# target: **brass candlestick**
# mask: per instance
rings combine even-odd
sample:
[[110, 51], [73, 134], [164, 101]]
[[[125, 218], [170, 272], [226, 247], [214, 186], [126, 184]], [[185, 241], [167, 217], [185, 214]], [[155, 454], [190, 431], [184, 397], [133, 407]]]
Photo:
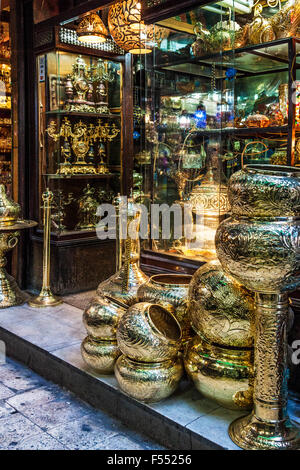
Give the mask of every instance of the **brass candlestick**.
[[44, 234], [43, 257], [43, 282], [41, 291], [39, 295], [35, 298], [28, 302], [29, 306], [34, 307], [42, 308], [43, 307], [51, 307], [56, 306], [62, 303], [62, 300], [59, 299], [52, 294], [50, 286], [50, 242], [51, 220], [51, 203], [53, 200], [53, 193], [47, 188], [42, 197], [44, 204]]

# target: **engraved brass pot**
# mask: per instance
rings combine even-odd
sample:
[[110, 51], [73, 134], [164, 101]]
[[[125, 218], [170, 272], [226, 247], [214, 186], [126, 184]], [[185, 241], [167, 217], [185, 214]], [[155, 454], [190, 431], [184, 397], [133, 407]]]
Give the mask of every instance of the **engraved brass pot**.
[[108, 340], [112, 340], [116, 341], [116, 333], [118, 324], [122, 315], [126, 312], [127, 308], [126, 305], [118, 304], [112, 298], [99, 297], [95, 297], [90, 303], [83, 313], [83, 322], [89, 336], [95, 339]]
[[162, 362], [170, 359], [176, 356], [181, 345], [181, 328], [175, 317], [167, 310], [159, 305], [143, 302], [132, 306], [122, 317], [119, 323], [117, 334], [117, 338], [118, 346], [123, 354], [133, 360], [137, 361], [154, 363], [155, 362]]
[[91, 368], [97, 372], [101, 374], [113, 374], [114, 370], [115, 363], [117, 359], [121, 353], [119, 349], [116, 341], [102, 341], [96, 340], [88, 336], [84, 340], [81, 345], [81, 351], [82, 357], [87, 365]]
[[255, 344], [254, 367], [254, 408], [253, 413], [232, 423], [229, 429], [230, 436], [235, 443], [245, 449], [300, 449], [300, 431], [290, 423], [287, 411], [287, 382], [288, 376], [287, 357], [288, 291], [296, 289], [300, 284], [300, 169], [268, 165], [248, 165], [234, 175], [229, 182], [229, 198], [232, 209], [232, 217], [221, 224], [216, 235], [216, 247], [218, 256], [224, 269], [247, 288], [255, 292]]
[[176, 318], [179, 323], [182, 330], [182, 341], [184, 342], [190, 339], [193, 335], [187, 308], [189, 284], [192, 278], [192, 275], [176, 274], [163, 274], [161, 275], [154, 275], [144, 284], [138, 289], [138, 298], [140, 302], [152, 302], [160, 305], [172, 313]]
[[115, 371], [116, 378], [121, 389], [128, 395], [139, 401], [147, 403], [151, 403], [160, 401], [170, 396], [176, 390], [183, 375], [183, 368], [182, 359], [178, 356], [170, 360], [160, 363], [146, 363], [134, 361], [122, 355], [116, 362]]
[[253, 390], [251, 386], [253, 349], [238, 349], [222, 347], [210, 344], [200, 337], [196, 337], [189, 344], [185, 352], [184, 363], [187, 373], [194, 383], [198, 391], [204, 396], [215, 401], [220, 405], [226, 408], [234, 410], [251, 410], [253, 405]]
[[198, 269], [194, 275], [191, 282], [189, 292], [189, 312], [192, 325], [196, 333], [203, 337], [209, 342], [222, 346], [241, 348], [253, 347], [253, 333], [252, 328], [254, 316], [254, 294], [245, 288], [230, 276], [224, 272], [218, 260], [215, 260]]

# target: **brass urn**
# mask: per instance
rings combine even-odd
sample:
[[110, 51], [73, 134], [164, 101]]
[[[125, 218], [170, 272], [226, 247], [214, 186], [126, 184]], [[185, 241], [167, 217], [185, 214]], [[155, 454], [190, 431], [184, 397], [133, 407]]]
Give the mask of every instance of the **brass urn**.
[[114, 367], [117, 359], [121, 353], [118, 347], [116, 340], [104, 341], [87, 336], [83, 341], [81, 345], [81, 351], [82, 357], [85, 363], [91, 368], [100, 374], [112, 374], [114, 371]]
[[204, 338], [209, 342], [221, 346], [239, 348], [249, 348], [253, 346], [253, 340], [254, 334], [253, 330], [254, 308], [254, 294], [229, 275], [225, 273], [219, 261], [215, 260], [199, 268], [194, 275], [190, 284], [189, 293], [189, 313], [192, 326], [196, 333]]
[[253, 392], [251, 384], [252, 372], [253, 350], [250, 348], [228, 348], [219, 346], [209, 343], [202, 338], [196, 337], [190, 343], [185, 351], [184, 362], [185, 368], [189, 376], [193, 381], [198, 391], [204, 396], [215, 401], [220, 405], [226, 408], [234, 410], [251, 410], [253, 405]]
[[189, 284], [192, 278], [192, 275], [178, 274], [162, 274], [153, 276], [139, 288], [137, 294], [139, 302], [150, 302], [159, 304], [173, 314], [179, 323], [182, 331], [182, 341], [185, 342], [189, 340], [193, 335], [191, 328], [190, 320], [188, 312], [188, 296]]
[[121, 389], [128, 395], [139, 401], [146, 403], [151, 403], [158, 402], [168, 397], [176, 391], [183, 374], [183, 366], [181, 357], [177, 356], [171, 360], [157, 363], [149, 363], [137, 362], [123, 355], [117, 359], [115, 370], [115, 375]]
[[13, 277], [8, 274], [5, 268], [7, 263], [6, 254], [18, 244], [19, 237], [22, 230], [31, 228], [37, 225], [37, 223], [33, 221], [24, 220], [20, 218], [20, 214], [21, 210], [20, 205], [13, 201], [6, 193], [5, 185], [0, 183], [0, 308], [7, 308], [13, 306], [20, 305], [26, 302], [31, 297], [26, 293], [21, 291]]
[[221, 224], [216, 235], [216, 248], [219, 259], [225, 271], [250, 290], [255, 291], [255, 342], [254, 365], [254, 409], [251, 415], [238, 419], [230, 425], [229, 432], [232, 439], [236, 444], [245, 449], [300, 449], [300, 431], [290, 422], [287, 411], [287, 382], [288, 376], [287, 357], [288, 291], [296, 289], [300, 284], [300, 169], [285, 166], [259, 165], [248, 165], [231, 177], [228, 192], [232, 216]]
[[181, 343], [181, 331], [180, 326], [176, 319], [170, 312], [159, 305], [146, 302], [142, 302], [130, 307], [120, 320], [117, 332], [117, 340], [119, 348], [123, 354], [117, 361], [115, 367], [115, 373], [119, 386], [125, 393], [142, 402], [157, 402], [171, 395], [178, 386], [183, 373], [183, 366], [181, 357], [178, 353]]

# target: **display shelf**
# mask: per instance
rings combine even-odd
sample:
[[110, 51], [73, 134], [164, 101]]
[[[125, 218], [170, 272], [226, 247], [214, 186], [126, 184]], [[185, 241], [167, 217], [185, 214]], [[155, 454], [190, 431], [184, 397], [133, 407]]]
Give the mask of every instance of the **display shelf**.
[[52, 111], [48, 111], [44, 113], [48, 116], [55, 115], [67, 116], [82, 117], [88, 118], [91, 117], [91, 118], [108, 119], [116, 119], [121, 118], [121, 116], [116, 114], [106, 114], [92, 113], [76, 112], [61, 110], [54, 110]]
[[66, 179], [79, 180], [86, 179], [105, 180], [110, 179], [115, 176], [120, 176], [116, 173], [111, 173], [109, 174], [82, 174], [70, 175], [50, 174], [43, 174], [45, 175], [42, 175], [47, 177], [51, 180], [62, 180]]

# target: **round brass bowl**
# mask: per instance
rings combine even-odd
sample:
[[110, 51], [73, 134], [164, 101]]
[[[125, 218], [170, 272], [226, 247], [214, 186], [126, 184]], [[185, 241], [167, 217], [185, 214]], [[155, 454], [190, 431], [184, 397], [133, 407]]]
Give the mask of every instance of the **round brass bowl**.
[[96, 296], [91, 302], [85, 310], [83, 314], [83, 322], [89, 336], [95, 339], [108, 340], [116, 340], [116, 333], [118, 324], [121, 317], [126, 311], [126, 305], [118, 304], [113, 299], [104, 297]]
[[246, 165], [243, 169], [233, 174], [229, 180], [228, 189], [228, 195], [232, 214], [245, 217], [290, 217], [299, 216], [300, 212], [300, 169], [293, 167], [274, 165]]
[[209, 342], [222, 346], [245, 348], [253, 346], [253, 333], [252, 329], [254, 314], [254, 294], [249, 291], [231, 277], [224, 272], [219, 261], [215, 260], [201, 267], [194, 275], [190, 285], [189, 294], [189, 312], [192, 325], [195, 331]]
[[176, 390], [183, 375], [183, 368], [182, 359], [177, 356], [171, 360], [160, 363], [145, 363], [133, 361], [123, 355], [116, 361], [115, 372], [115, 376], [122, 391], [139, 401], [147, 403], [158, 402], [168, 397]]
[[145, 302], [139, 303], [131, 307], [121, 318], [117, 331], [117, 336], [118, 346], [123, 354], [135, 361], [150, 362], [162, 362], [172, 358], [176, 355], [181, 345], [181, 328], [175, 317], [168, 311], [160, 305]]
[[185, 353], [184, 362], [185, 368], [189, 376], [193, 381], [198, 391], [205, 397], [215, 401], [220, 405], [231, 410], [251, 410], [253, 405], [252, 389], [249, 385], [249, 378], [251, 382], [252, 360], [252, 350], [223, 348], [209, 344], [200, 337], [197, 337], [192, 340]]
[[117, 359], [121, 353], [117, 345], [117, 341], [96, 341], [90, 337], [86, 337], [83, 341], [81, 345], [81, 353], [84, 360], [86, 364], [94, 370], [101, 374], [112, 374], [114, 371], [114, 366]]
[[177, 318], [182, 330], [182, 338], [183, 342], [189, 340], [193, 335], [191, 331], [191, 326], [187, 306], [189, 285], [192, 278], [192, 275], [176, 274], [164, 274], [160, 275], [154, 275], [144, 284], [138, 289], [138, 298], [140, 302], [153, 302], [158, 304], [170, 311]]

